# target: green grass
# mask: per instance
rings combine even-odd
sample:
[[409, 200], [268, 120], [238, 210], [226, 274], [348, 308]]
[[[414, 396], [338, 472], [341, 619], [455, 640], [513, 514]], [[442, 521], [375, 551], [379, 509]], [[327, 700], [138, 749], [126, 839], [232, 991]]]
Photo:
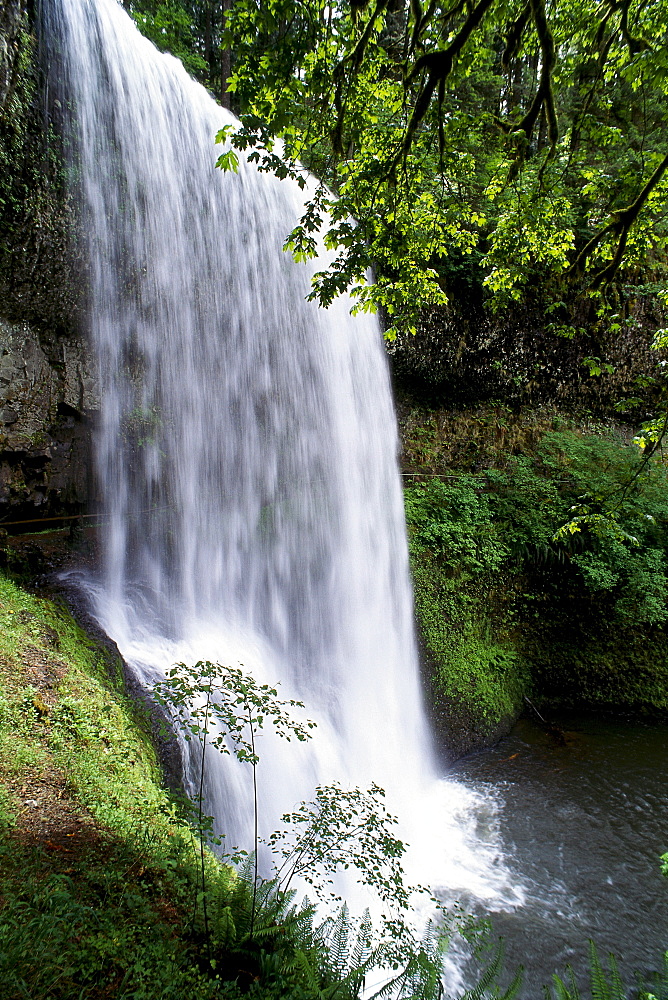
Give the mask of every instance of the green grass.
[[[67, 613], [0, 576], [0, 978], [3, 1000], [67, 1000], [187, 998], [193, 1000], [235, 995], [237, 988], [220, 980], [202, 958], [201, 907], [197, 905], [197, 859], [192, 832], [169, 793], [161, 787], [158, 763], [141, 714], [123, 693], [119, 665], [88, 639]], [[210, 890], [229, 895], [235, 880], [229, 869], [207, 854], [206, 863]]]

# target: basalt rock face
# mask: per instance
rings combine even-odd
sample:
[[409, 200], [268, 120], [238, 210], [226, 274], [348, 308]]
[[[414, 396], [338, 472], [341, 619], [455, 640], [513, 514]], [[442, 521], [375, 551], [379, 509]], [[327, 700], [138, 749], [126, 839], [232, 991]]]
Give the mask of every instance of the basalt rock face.
[[[571, 339], [555, 334], [552, 314], [548, 314], [537, 290], [527, 292], [523, 300], [496, 315], [484, 309], [482, 295], [462, 289], [452, 291], [450, 305], [424, 311], [417, 335], [400, 337], [388, 347], [394, 378], [400, 393], [428, 406], [465, 408], [492, 401], [511, 407], [550, 405], [574, 414], [586, 412], [602, 417], [612, 416], [621, 399], [638, 396], [637, 380], [655, 376], [658, 354], [650, 347], [656, 330], [667, 321], [656, 299], [639, 297], [620, 304], [617, 317], [606, 324], [600, 321], [593, 306], [574, 305], [562, 319], [562, 329], [568, 325], [579, 332]], [[635, 423], [648, 418], [655, 408], [651, 388], [642, 389], [643, 403], [629, 413]], [[592, 375], [588, 358], [601, 361], [601, 373]]]
[[19, 47], [18, 43], [24, 12], [24, 3], [8, 1], [0, 11], [0, 108], [3, 107], [15, 81]]
[[84, 509], [89, 499], [89, 448], [90, 426], [86, 416], [97, 408], [96, 389], [86, 346], [76, 338], [59, 338], [47, 352], [38, 334], [28, 325], [0, 320], [0, 516], [2, 522], [17, 528], [16, 522], [76, 513]]
[[66, 190], [57, 106], [47, 107], [26, 0], [6, 0], [0, 13], [0, 522], [18, 531], [17, 522], [30, 521], [32, 531], [39, 527], [37, 521], [81, 512], [91, 501], [90, 446], [92, 419], [97, 406], [94, 366], [85, 342], [79, 333], [86, 276], [78, 252], [77, 216]]

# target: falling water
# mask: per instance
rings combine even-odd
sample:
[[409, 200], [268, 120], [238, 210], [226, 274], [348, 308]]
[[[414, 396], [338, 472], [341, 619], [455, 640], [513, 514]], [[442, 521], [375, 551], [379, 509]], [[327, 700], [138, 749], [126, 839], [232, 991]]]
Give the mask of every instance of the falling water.
[[[231, 117], [169, 56], [160, 55], [113, 0], [43, 0], [53, 79], [70, 111], [74, 162], [88, 242], [90, 282], [88, 320], [99, 363], [102, 406], [96, 441], [97, 471], [106, 523], [101, 578], [86, 584], [95, 599], [98, 618], [142, 680], [149, 685], [175, 661], [207, 658], [246, 666], [260, 681], [281, 682], [283, 696], [302, 698], [319, 729], [309, 748], [266, 744], [259, 771], [262, 831], [271, 832], [281, 811], [310, 794], [317, 781], [376, 782], [387, 788], [390, 808], [403, 815], [417, 873], [451, 894], [471, 893], [493, 905], [512, 896], [495, 837], [495, 801], [438, 777], [421, 704], [395, 424], [387, 365], [377, 323], [371, 316], [351, 317], [345, 296], [325, 311], [306, 301], [312, 272], [281, 251], [284, 238], [300, 216], [303, 196], [296, 184], [262, 174], [242, 160], [238, 176], [217, 171], [214, 135]], [[249, 842], [248, 777], [224, 759], [211, 773], [206, 796], [222, 827]]]

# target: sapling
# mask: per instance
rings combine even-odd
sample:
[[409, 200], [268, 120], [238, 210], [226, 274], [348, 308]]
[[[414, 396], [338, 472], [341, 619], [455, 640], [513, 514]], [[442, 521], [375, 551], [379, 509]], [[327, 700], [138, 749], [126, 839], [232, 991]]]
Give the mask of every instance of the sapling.
[[[254, 841], [251, 920], [248, 941], [253, 941], [259, 888], [265, 906], [270, 895], [283, 911], [281, 900], [292, 900], [296, 880], [311, 885], [318, 900], [342, 901], [329, 890], [337, 870], [355, 869], [359, 882], [375, 891], [383, 908], [381, 928], [373, 944], [371, 924], [365, 917], [354, 935], [348, 937], [352, 927], [345, 904], [340, 908], [336, 934], [342, 954], [350, 949], [350, 961], [342, 963], [335, 976], [338, 982], [317, 995], [358, 997], [365, 972], [374, 966], [395, 970], [374, 996], [425, 999], [440, 996], [440, 958], [445, 942], [444, 924], [431, 926], [422, 938], [411, 923], [413, 895], [428, 892], [423, 887], [405, 885], [401, 862], [406, 846], [395, 834], [397, 820], [384, 806], [384, 790], [374, 783], [365, 791], [358, 788], [346, 789], [337, 783], [317, 786], [313, 801], [302, 802], [282, 818], [287, 827], [272, 834], [267, 842], [276, 859], [274, 878], [259, 885], [257, 859], [259, 842], [256, 733], [268, 723], [281, 738], [307, 741], [316, 723], [296, 721], [291, 711], [305, 708], [301, 701], [279, 698], [275, 688], [259, 684], [241, 669], [203, 660], [192, 665], [178, 663], [155, 688], [156, 700], [166, 708], [186, 740], [199, 739], [202, 753], [197, 800], [203, 911], [208, 946], [209, 932], [205, 885], [205, 842], [213, 840], [212, 820], [202, 812], [207, 749], [211, 747], [251, 765], [253, 777]], [[305, 975], [308, 962], [305, 952], [297, 951]], [[442, 918], [440, 902], [430, 896], [434, 908]], [[229, 858], [237, 862], [244, 852], [238, 852]], [[329, 917], [321, 927], [321, 933], [332, 921]], [[310, 970], [317, 979], [318, 968]]]
[[294, 737], [299, 741], [308, 740], [315, 723], [309, 719], [302, 723], [293, 717], [290, 710], [305, 708], [303, 703], [294, 699], [280, 699], [276, 689], [266, 684], [259, 684], [239, 667], [232, 667], [209, 661], [199, 661], [193, 665], [178, 663], [169, 670], [165, 680], [156, 684], [153, 691], [157, 702], [166, 708], [187, 741], [198, 738], [201, 745], [201, 759], [197, 800], [203, 911], [207, 943], [209, 939], [205, 878], [205, 840], [213, 840], [211, 818], [203, 814], [203, 798], [207, 744], [223, 754], [232, 754], [240, 761], [251, 765], [253, 781], [254, 836], [254, 872], [250, 935], [252, 940], [254, 928], [258, 878], [258, 822], [257, 767], [259, 760], [255, 745], [255, 734], [268, 722], [278, 736], [289, 741]]

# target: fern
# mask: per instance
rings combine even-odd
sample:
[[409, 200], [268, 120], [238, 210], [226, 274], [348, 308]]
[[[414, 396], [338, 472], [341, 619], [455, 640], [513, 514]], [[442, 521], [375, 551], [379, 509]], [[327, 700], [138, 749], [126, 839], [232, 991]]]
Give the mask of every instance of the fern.
[[668, 950], [663, 954], [663, 963], [661, 971], [657, 972], [650, 983], [644, 983], [641, 988], [638, 995], [638, 1000], [668, 1000]]
[[498, 981], [503, 969], [504, 948], [502, 939], [500, 940], [493, 958], [489, 964], [483, 971], [477, 984], [462, 995], [458, 1000], [513, 1000], [518, 994], [522, 984], [524, 970], [522, 966], [518, 967], [510, 983], [502, 992]]
[[332, 928], [327, 940], [329, 964], [335, 977], [341, 978], [346, 975], [349, 956], [349, 941], [351, 930], [348, 906], [344, 903], [333, 923]]
[[[604, 968], [594, 943], [589, 941], [589, 981], [591, 1000], [626, 1000], [629, 995], [622, 982], [614, 955], [610, 954], [608, 958], [609, 970]], [[642, 982], [634, 996], [639, 1000], [668, 1000], [668, 951], [663, 957], [663, 966], [650, 983]], [[545, 986], [544, 993], [546, 1000], [584, 1000], [575, 978], [573, 968], [567, 966], [568, 986], [557, 974], [553, 975], [551, 987]]]
[[358, 932], [356, 941], [353, 950], [351, 963], [353, 967], [360, 968], [368, 961], [372, 951], [372, 947], [371, 942], [372, 938], [373, 926], [369, 910], [367, 909], [364, 913]]
[[566, 971], [570, 981], [570, 987], [567, 987], [560, 977], [556, 973], [552, 977], [552, 992], [547, 985], [544, 989], [546, 1000], [550, 1000], [553, 996], [555, 1000], [581, 1000], [581, 996], [575, 978], [572, 967], [568, 966]]
[[608, 975], [603, 968], [594, 943], [590, 939], [589, 946], [589, 953], [591, 988], [592, 1000], [626, 1000], [626, 992], [619, 976], [614, 955], [609, 955], [610, 970], [608, 982]]
[[[422, 939], [411, 952], [404, 967], [371, 996], [371, 1000], [438, 1000], [444, 994], [441, 980], [442, 966], [442, 954], [444, 949], [445, 939], [443, 935], [434, 925], [430, 924]], [[382, 946], [376, 956], [377, 963], [382, 966]]]
[[357, 1000], [363, 987], [366, 974], [380, 961], [380, 951], [372, 945], [372, 926], [370, 914], [366, 910], [359, 923], [351, 918], [347, 905], [343, 904], [335, 917], [326, 919], [318, 929], [318, 939], [322, 950], [318, 956], [320, 963], [320, 978], [323, 998], [347, 998]]

